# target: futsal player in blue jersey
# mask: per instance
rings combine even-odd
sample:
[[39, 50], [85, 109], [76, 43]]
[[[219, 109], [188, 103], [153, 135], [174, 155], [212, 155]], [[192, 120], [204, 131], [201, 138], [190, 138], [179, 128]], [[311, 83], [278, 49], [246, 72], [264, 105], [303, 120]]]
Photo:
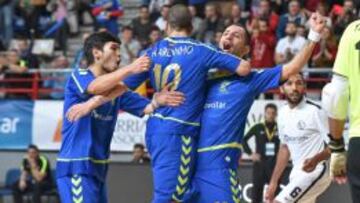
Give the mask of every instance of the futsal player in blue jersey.
[[[324, 26], [324, 21], [321, 15], [314, 14], [311, 19], [312, 36], [309, 37], [310, 41], [288, 64], [276, 66], [277, 67], [256, 71], [252, 71], [249, 75], [242, 77], [224, 72], [215, 74], [208, 82], [207, 98], [202, 116], [201, 125], [201, 132], [198, 143], [198, 153], [196, 165], [196, 170], [192, 184], [199, 193], [189, 202], [194, 203], [208, 203], [219, 202], [236, 203], [240, 202], [240, 198], [239, 183], [237, 177], [238, 162], [241, 152], [241, 144], [246, 122], [247, 115], [257, 95], [271, 89], [279, 87], [282, 81], [286, 80], [292, 75], [299, 72], [305, 65], [310, 57], [322, 30]], [[237, 25], [232, 25], [227, 28], [222, 36], [219, 44], [221, 48], [230, 53], [241, 57], [247, 54], [249, 50], [248, 37], [244, 28]]]
[[[120, 42], [117, 38], [106, 32], [92, 34], [85, 42], [84, 47], [85, 56], [89, 66], [87, 69], [78, 69], [74, 70], [65, 87], [64, 116], [64, 121], [62, 131], [63, 140], [57, 161], [57, 183], [60, 196], [62, 203], [106, 203], [107, 199], [105, 182], [107, 171], [110, 148], [110, 144], [117, 118], [117, 113], [121, 109], [137, 116], [141, 116], [147, 113], [151, 113], [160, 105], [169, 104], [173, 106], [181, 104], [183, 100], [181, 93], [163, 91], [157, 94], [151, 102], [135, 93], [128, 91], [126, 87], [119, 83], [127, 76], [149, 70], [148, 69], [150, 62], [149, 58], [145, 56], [141, 57], [128, 66], [118, 69], [120, 61]], [[87, 111], [81, 111], [78, 105], [85, 105]]]
[[200, 124], [200, 119], [205, 99], [205, 85], [208, 70], [213, 67], [220, 67], [234, 73], [241, 75], [247, 75], [250, 71], [250, 64], [233, 55], [221, 51], [194, 40], [189, 37], [192, 29], [191, 16], [185, 5], [176, 5], [170, 8], [166, 32], [167, 30], [168, 37], [156, 43], [146, 51], [147, 55], [151, 58], [152, 64], [149, 71], [133, 77], [129, 77], [125, 82], [131, 89], [135, 88], [144, 81], [149, 78], [151, 84], [157, 92], [166, 85], [170, 85], [171, 90], [176, 90], [184, 93], [186, 99], [184, 103], [178, 107], [174, 108], [170, 107], [163, 107], [156, 110], [150, 117], [147, 123], [146, 138], [146, 144], [152, 159], [152, 168], [154, 184], [154, 188], [153, 203], [183, 202], [188, 193], [189, 185], [194, 165], [196, 150], [196, 138], [199, 134]]

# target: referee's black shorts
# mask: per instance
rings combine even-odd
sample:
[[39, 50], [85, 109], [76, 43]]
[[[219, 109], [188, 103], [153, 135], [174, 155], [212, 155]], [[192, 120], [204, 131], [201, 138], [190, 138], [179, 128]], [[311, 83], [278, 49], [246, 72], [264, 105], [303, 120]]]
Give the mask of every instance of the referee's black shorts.
[[352, 138], [351, 138], [349, 143], [347, 165], [348, 179], [350, 184], [351, 192], [353, 203], [360, 203], [360, 152], [360, 137], [354, 137]]

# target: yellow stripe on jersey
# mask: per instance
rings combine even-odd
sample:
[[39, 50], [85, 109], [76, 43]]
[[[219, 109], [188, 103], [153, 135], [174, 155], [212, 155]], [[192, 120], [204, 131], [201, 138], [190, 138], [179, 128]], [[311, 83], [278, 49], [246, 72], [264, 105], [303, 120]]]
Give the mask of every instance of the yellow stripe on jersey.
[[165, 120], [169, 120], [180, 123], [193, 126], [198, 126], [196, 127], [200, 126], [200, 123], [196, 122], [192, 122], [186, 121], [173, 117], [167, 117], [162, 115], [158, 113], [153, 114], [150, 116], [158, 118]]
[[101, 160], [90, 157], [80, 157], [78, 158], [69, 158], [71, 159], [63, 158], [58, 158], [57, 161], [60, 162], [67, 162], [84, 161], [90, 161], [96, 164], [108, 164], [110, 161], [107, 159], [105, 159]]
[[199, 147], [198, 152], [203, 152], [219, 150], [221, 149], [232, 148], [242, 149], [242, 145], [241, 144], [236, 142], [234, 142], [225, 144], [211, 146], [209, 147], [200, 148]]
[[348, 78], [350, 90], [350, 128], [349, 133], [350, 137], [360, 137], [360, 20], [358, 20], [353, 22], [347, 27], [342, 36], [339, 45], [336, 59], [334, 65], [333, 69], [334, 73], [339, 74]]

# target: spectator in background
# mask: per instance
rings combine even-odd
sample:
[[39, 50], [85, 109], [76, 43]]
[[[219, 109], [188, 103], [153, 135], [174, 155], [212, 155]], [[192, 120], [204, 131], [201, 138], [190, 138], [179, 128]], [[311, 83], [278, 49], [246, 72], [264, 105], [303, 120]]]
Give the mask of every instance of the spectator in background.
[[27, 152], [27, 154], [23, 160], [21, 166], [21, 175], [19, 180], [12, 186], [13, 192], [14, 203], [23, 203], [23, 194], [29, 194], [29, 191], [32, 196], [32, 202], [37, 203], [41, 203], [41, 196], [44, 192], [53, 188], [53, 183], [51, 174], [51, 170], [50, 163], [46, 157], [40, 154], [39, 150], [38, 150], [37, 146], [33, 145], [29, 145]]
[[279, 20], [279, 16], [274, 12], [271, 10], [270, 3], [268, 0], [261, 0], [259, 3], [259, 10], [257, 14], [252, 16], [252, 20], [247, 23], [246, 25], [249, 32], [252, 32], [252, 30], [258, 28], [259, 24], [259, 19], [267, 19], [269, 27], [269, 31], [273, 33], [275, 33], [278, 25]]
[[8, 47], [11, 40], [13, 36], [13, 26], [12, 24], [13, 20], [12, 16], [13, 16], [14, 5], [14, 1], [8, 0], [0, 0], [0, 28], [1, 26], [0, 33], [0, 44], [2, 44], [6, 47]]
[[297, 35], [305, 38], [307, 37], [307, 31], [304, 25], [300, 25], [298, 26], [297, 27]]
[[336, 18], [335, 16], [334, 25], [334, 29], [335, 35], [339, 36], [340, 37], [344, 31], [348, 24], [357, 19], [356, 12], [356, 10], [354, 6], [354, 2], [351, 0], [345, 0], [343, 4], [343, 8], [341, 9], [340, 13]]
[[150, 19], [150, 15], [148, 7], [144, 5], [143, 5], [139, 7], [139, 17], [133, 19], [131, 25], [133, 29], [134, 35], [140, 42], [144, 48], [149, 42], [149, 37], [153, 24]]
[[160, 30], [164, 32], [167, 24], [168, 15], [169, 15], [170, 6], [168, 5], [163, 5], [161, 8], [161, 16], [156, 20], [155, 24]]
[[150, 162], [150, 158], [147, 155], [145, 151], [145, 146], [143, 144], [139, 144], [139, 143], [134, 145], [133, 156], [132, 162], [135, 163], [143, 164], [144, 163], [148, 163]]
[[31, 69], [35, 69], [39, 68], [39, 63], [40, 63], [38, 58], [36, 55], [32, 54], [32, 44], [29, 44], [28, 40], [25, 38], [20, 38], [22, 39], [17, 39], [16, 44], [16, 50], [19, 54], [20, 58], [26, 62], [28, 68]]
[[[251, 156], [251, 158], [254, 164], [253, 167], [253, 179], [252, 202], [255, 203], [259, 203], [263, 202], [263, 193], [264, 185], [270, 182], [271, 176], [276, 163], [276, 159], [279, 148], [280, 141], [278, 136], [276, 119], [277, 115], [277, 108], [275, 104], [270, 103], [265, 106], [265, 122], [254, 125], [247, 133], [243, 139], [243, 145], [245, 153]], [[255, 137], [255, 150], [252, 150], [249, 146], [248, 142], [251, 137]]]
[[28, 9], [30, 9], [28, 5], [26, 8], [23, 2], [23, 1], [17, 1], [14, 7], [13, 24], [12, 23], [13, 32], [15, 38], [29, 38], [31, 37], [30, 30], [30, 14], [28, 10]]
[[226, 19], [225, 22], [225, 27], [229, 26], [233, 24], [237, 24], [241, 25], [245, 27], [247, 19], [242, 17], [242, 12], [241, 7], [237, 4], [233, 4], [231, 8], [231, 14], [230, 18]]
[[[42, 34], [39, 29], [40, 26], [39, 25], [41, 21], [40, 22], [40, 17], [44, 14], [48, 12], [46, 9], [48, 2], [48, 0], [25, 0], [21, 0], [19, 1], [23, 3], [24, 8], [31, 12], [30, 13], [29, 17], [28, 15], [30, 22], [30, 28], [35, 37], [41, 37]], [[30, 5], [29, 3], [30, 1]]]
[[324, 31], [322, 33], [322, 37], [320, 43], [317, 43], [315, 48], [313, 52], [312, 61], [312, 66], [315, 67], [331, 67], [334, 63], [337, 51], [337, 41], [330, 27], [325, 27]]
[[203, 24], [203, 20], [199, 17], [197, 15], [197, 11], [195, 6], [191, 5], [188, 6], [189, 11], [192, 16], [192, 25], [193, 27], [191, 37], [195, 39], [199, 39], [200, 38], [199, 35], [201, 31], [201, 27]]
[[163, 6], [166, 5], [171, 5], [172, 1], [170, 0], [150, 0], [149, 9], [151, 14], [151, 18], [153, 22], [154, 21], [160, 17], [160, 14]]
[[286, 36], [280, 39], [277, 44], [275, 51], [275, 63], [278, 64], [283, 64], [289, 62], [293, 57], [296, 54], [304, 47], [306, 43], [306, 39], [304, 37], [296, 35], [297, 30], [297, 26], [295, 22], [289, 21], [286, 26]]
[[121, 59], [121, 66], [124, 66], [130, 64], [133, 60], [137, 58], [138, 54], [141, 49], [141, 44], [137, 40], [133, 38], [133, 31], [131, 27], [129, 26], [125, 26], [122, 28], [121, 41], [120, 49]]
[[218, 31], [223, 31], [224, 29], [224, 21], [219, 13], [215, 4], [213, 3], [207, 3], [205, 7], [205, 17], [202, 28], [200, 34], [200, 40], [206, 43], [210, 44], [214, 44], [215, 37], [215, 33]]
[[97, 21], [97, 24], [101, 27], [105, 28], [114, 35], [118, 36], [119, 33], [118, 28], [119, 26], [117, 22], [118, 18], [122, 16], [123, 14], [123, 10], [121, 4], [119, 0], [96, 0], [94, 6], [92, 10], [92, 14], [96, 17]]
[[150, 46], [154, 44], [160, 40], [162, 39], [162, 33], [160, 29], [156, 26], [154, 26], [151, 28], [150, 37], [150, 43], [149, 47]]
[[203, 18], [204, 18], [204, 10], [205, 6], [208, 1], [209, 0], [188, 0], [188, 4], [194, 7], [195, 9], [196, 7], [196, 13], [198, 17]]
[[[52, 72], [54, 73], [44, 74], [41, 76], [46, 76], [52, 78], [48, 80], [45, 80], [43, 86], [46, 88], [56, 89], [50, 93], [49, 98], [57, 100], [64, 99], [64, 94], [63, 90], [66, 83], [66, 79], [69, 77], [69, 73], [65, 72]], [[57, 57], [51, 62], [50, 68], [58, 70], [66, 69], [69, 68], [69, 62], [67, 58], [62, 55]]]
[[288, 6], [288, 13], [286, 13], [280, 16], [279, 23], [276, 32], [277, 39], [279, 39], [283, 38], [286, 34], [286, 29], [288, 22], [295, 22], [297, 26], [298, 25], [304, 25], [306, 22], [306, 17], [301, 11], [300, 5], [299, 1], [295, 0], [291, 0]]
[[276, 44], [276, 39], [275, 34], [270, 31], [267, 19], [260, 19], [259, 22], [259, 29], [255, 29], [252, 34], [251, 41], [251, 53], [250, 51], [251, 57], [251, 63], [252, 67], [256, 68], [273, 67], [274, 65], [274, 51]]

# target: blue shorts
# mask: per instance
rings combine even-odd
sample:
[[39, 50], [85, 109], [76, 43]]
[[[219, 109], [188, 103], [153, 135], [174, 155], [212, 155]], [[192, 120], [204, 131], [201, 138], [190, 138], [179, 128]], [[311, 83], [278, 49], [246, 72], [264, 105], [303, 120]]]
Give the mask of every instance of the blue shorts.
[[196, 191], [196, 195], [192, 197], [191, 203], [212, 203], [217, 202], [236, 203], [240, 202], [241, 192], [239, 185], [237, 170], [238, 166], [238, 160], [240, 156], [240, 149], [229, 149], [225, 149], [202, 152], [199, 152], [197, 156], [196, 171], [192, 182], [192, 186]]
[[190, 185], [195, 163], [196, 147], [196, 140], [191, 136], [175, 134], [146, 134], [146, 144], [150, 154], [152, 161], [153, 182], [154, 186], [153, 203], [168, 203], [172, 201], [183, 202], [191, 196], [191, 192]]
[[57, 184], [60, 197], [62, 203], [106, 203], [108, 202], [107, 198], [107, 194], [106, 183], [92, 176], [84, 175], [74, 175], [72, 176], [66, 176], [57, 178]]
[[240, 203], [241, 191], [239, 187], [239, 183], [236, 169], [222, 168], [224, 169], [212, 169], [201, 171], [197, 171], [193, 179], [192, 185], [196, 188], [197, 194], [193, 197], [191, 203], [212, 203], [217, 202], [236, 203]]

